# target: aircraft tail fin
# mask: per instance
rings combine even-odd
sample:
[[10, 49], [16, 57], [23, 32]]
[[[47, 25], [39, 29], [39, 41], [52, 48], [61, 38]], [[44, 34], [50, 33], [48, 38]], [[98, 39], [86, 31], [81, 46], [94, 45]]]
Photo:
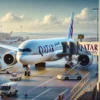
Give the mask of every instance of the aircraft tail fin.
[[12, 31], [8, 34], [11, 35], [13, 31]]
[[70, 21], [68, 32], [68, 39], [72, 38], [73, 34], [73, 26], [74, 16], [74, 12], [72, 12], [72, 15]]

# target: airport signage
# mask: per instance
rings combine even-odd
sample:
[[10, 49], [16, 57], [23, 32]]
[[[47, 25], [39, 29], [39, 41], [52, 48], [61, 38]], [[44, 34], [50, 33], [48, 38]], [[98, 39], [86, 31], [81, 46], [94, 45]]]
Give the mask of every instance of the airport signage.
[[78, 46], [78, 52], [79, 54], [83, 52], [83, 54], [86, 53], [86, 54], [99, 55], [99, 42], [78, 42], [77, 48]]
[[99, 42], [64, 42], [66, 43], [62, 43], [63, 49], [63, 54], [72, 55], [97, 55], [95, 56], [99, 55]]
[[78, 37], [78, 39], [83, 39], [84, 38], [84, 34], [79, 34]]

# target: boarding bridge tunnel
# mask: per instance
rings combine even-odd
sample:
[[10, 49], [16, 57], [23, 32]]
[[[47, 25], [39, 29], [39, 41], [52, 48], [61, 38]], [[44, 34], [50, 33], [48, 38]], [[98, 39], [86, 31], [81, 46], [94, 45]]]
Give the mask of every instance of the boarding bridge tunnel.
[[65, 57], [64, 56], [68, 57], [67, 60], [69, 62], [71, 62], [73, 60], [72, 55], [91, 55], [91, 52], [89, 51], [81, 45], [82, 41], [81, 43], [79, 42], [62, 42], [63, 52], [63, 53], [58, 55], [61, 57]]
[[85, 48], [78, 42], [62, 42], [63, 51], [63, 55], [91, 55], [91, 52], [89, 51]]

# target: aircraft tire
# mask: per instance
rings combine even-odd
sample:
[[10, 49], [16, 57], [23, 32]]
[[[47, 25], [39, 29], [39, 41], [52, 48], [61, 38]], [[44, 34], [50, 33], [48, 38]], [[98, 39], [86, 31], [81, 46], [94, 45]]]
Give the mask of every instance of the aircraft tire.
[[65, 64], [65, 68], [71, 68], [71, 66], [67, 64]]
[[27, 76], [27, 71], [25, 71], [24, 75]]
[[78, 75], [77, 80], [81, 80], [82, 79], [80, 75], [79, 77]]
[[69, 77], [65, 77], [65, 80], [69, 80]]
[[31, 73], [29, 72], [31, 71], [28, 71], [28, 75], [29, 77]]
[[6, 71], [6, 74], [10, 74], [10, 72], [8, 71]]

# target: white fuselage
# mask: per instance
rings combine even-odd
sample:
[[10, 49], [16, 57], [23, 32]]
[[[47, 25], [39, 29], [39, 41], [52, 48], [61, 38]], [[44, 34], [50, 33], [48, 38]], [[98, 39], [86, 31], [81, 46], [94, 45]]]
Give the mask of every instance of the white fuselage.
[[18, 48], [17, 55], [16, 54], [17, 61], [21, 62], [23, 65], [28, 64], [35, 64], [47, 61], [52, 61], [57, 60], [62, 58], [58, 58], [56, 55], [59, 53], [62, 53], [63, 49], [62, 44], [62, 42], [73, 42], [73, 41], [72, 39], [62, 38], [54, 38], [52, 39], [42, 39], [32, 40], [28, 40], [22, 43]]

